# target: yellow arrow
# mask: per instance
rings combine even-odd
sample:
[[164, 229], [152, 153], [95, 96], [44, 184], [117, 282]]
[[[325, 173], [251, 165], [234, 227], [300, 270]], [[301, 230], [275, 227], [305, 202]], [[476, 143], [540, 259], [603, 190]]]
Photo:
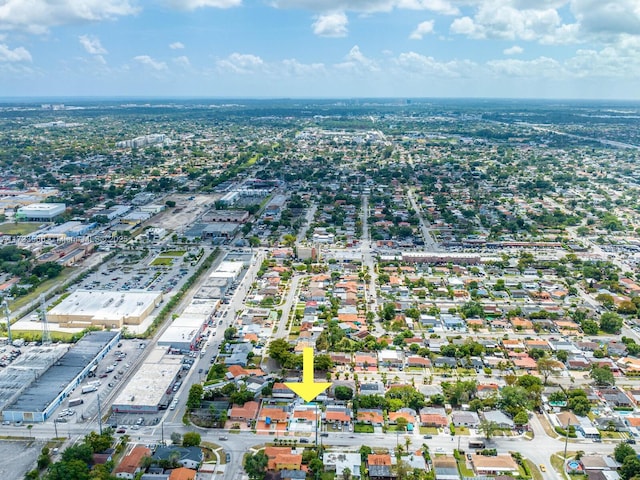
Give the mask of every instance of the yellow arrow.
[[307, 402], [311, 401], [331, 386], [331, 383], [325, 382], [314, 382], [314, 352], [312, 347], [305, 347], [303, 350], [303, 381], [300, 383], [285, 383], [286, 386], [292, 390]]

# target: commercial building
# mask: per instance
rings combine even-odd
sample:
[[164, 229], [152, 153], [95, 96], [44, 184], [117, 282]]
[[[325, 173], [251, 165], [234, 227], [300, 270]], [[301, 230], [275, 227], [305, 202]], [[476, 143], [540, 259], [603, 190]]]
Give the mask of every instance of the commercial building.
[[84, 223], [77, 221], [70, 221], [62, 224], [53, 226], [46, 231], [38, 235], [38, 238], [64, 240], [68, 238], [73, 238], [85, 235], [95, 228], [97, 224], [93, 222], [89, 223]]
[[37, 221], [51, 221], [60, 215], [64, 213], [66, 209], [66, 205], [62, 203], [34, 203], [29, 205], [20, 207], [16, 212], [16, 220]]
[[59, 360], [38, 378], [33, 380], [3, 411], [3, 421], [44, 422], [54, 411], [73, 391], [89, 373], [92, 367], [98, 363], [117, 343], [120, 337], [120, 331], [104, 331], [102, 332], [89, 332], [66, 352]]
[[125, 325], [138, 325], [162, 302], [162, 293], [155, 291], [141, 291], [132, 290], [124, 292], [120, 291], [90, 290], [77, 290], [49, 311], [47, 317], [50, 322], [59, 323], [61, 327], [72, 328], [102, 327], [107, 328], [121, 328]]
[[155, 413], [162, 409], [166, 409], [170, 402], [173, 391], [172, 387], [180, 376], [183, 369], [182, 357], [178, 355], [169, 355], [166, 348], [158, 347], [149, 353], [148, 357], [115, 400], [112, 407], [115, 413]]

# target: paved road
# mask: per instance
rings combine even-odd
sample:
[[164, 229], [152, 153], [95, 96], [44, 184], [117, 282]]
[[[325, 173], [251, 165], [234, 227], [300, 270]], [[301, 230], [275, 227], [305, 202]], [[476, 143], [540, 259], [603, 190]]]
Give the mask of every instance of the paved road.
[[[236, 434], [226, 434], [229, 440], [220, 440], [221, 431], [201, 429], [191, 426], [185, 426], [180, 422], [164, 422], [164, 439], [167, 440], [172, 432], [184, 433], [190, 431], [199, 431], [203, 440], [223, 445], [226, 453], [230, 454], [231, 462], [227, 464], [225, 475], [226, 480], [237, 480], [242, 472], [241, 463], [243, 455], [253, 446], [262, 445], [266, 442], [271, 442], [277, 437], [270, 435], [257, 435], [250, 432], [243, 432]], [[536, 416], [531, 418], [531, 426], [535, 436], [533, 440], [527, 440], [522, 437], [502, 437], [494, 438], [487, 442], [488, 446], [497, 448], [500, 454], [517, 450], [536, 465], [545, 464], [547, 472], [542, 477], [551, 480], [558, 477], [551, 466], [550, 459], [552, 454], [563, 451], [565, 441], [548, 437]], [[404, 440], [407, 435], [385, 434], [360, 434], [331, 432], [328, 437], [321, 438], [322, 443], [328, 446], [341, 447], [345, 450], [356, 450], [365, 444], [372, 447], [382, 447], [393, 449], [398, 443], [404, 446]], [[467, 443], [470, 437], [453, 437], [447, 434], [441, 434], [427, 440], [417, 433], [407, 436], [412, 440], [411, 448], [420, 448], [422, 444], [428, 445], [432, 453], [452, 453], [454, 448], [467, 449]], [[130, 432], [131, 440], [145, 444], [158, 443], [162, 437], [162, 429], [160, 425], [144, 427], [136, 432]], [[582, 450], [586, 453], [612, 453], [615, 443], [594, 443], [590, 441], [569, 442], [568, 451]], [[48, 424], [34, 426], [31, 435], [36, 438], [46, 439], [53, 437], [53, 426]], [[2, 435], [15, 435], [20, 434], [27, 437], [28, 433], [24, 427], [2, 427], [0, 431]], [[87, 433], [75, 425], [71, 425], [71, 432], [73, 436]]]
[[420, 226], [424, 240], [425, 244], [425, 250], [430, 251], [439, 251], [440, 247], [438, 243], [435, 241], [430, 229], [427, 226], [425, 221], [423, 217], [422, 210], [418, 205], [415, 199], [414, 195], [413, 190], [409, 189], [407, 195], [412, 207], [416, 212], [418, 216], [420, 222]]

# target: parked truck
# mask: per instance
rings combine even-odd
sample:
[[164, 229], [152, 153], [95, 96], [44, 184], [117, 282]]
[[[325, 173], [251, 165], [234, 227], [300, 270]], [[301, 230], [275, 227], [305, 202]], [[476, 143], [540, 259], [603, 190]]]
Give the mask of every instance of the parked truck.
[[70, 399], [69, 402], [69, 407], [72, 407], [77, 406], [84, 403], [84, 400], [81, 398], [76, 398], [74, 399]]
[[97, 386], [93, 385], [90, 385], [82, 387], [81, 393], [84, 394], [90, 393], [98, 390]]

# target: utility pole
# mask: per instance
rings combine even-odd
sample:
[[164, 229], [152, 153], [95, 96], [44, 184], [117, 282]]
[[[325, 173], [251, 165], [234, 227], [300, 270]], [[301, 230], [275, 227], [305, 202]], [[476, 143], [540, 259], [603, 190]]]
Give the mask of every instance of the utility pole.
[[102, 435], [102, 417], [101, 408], [100, 395], [98, 394], [97, 393], [98, 411], [98, 420], [99, 430], [99, 434]]
[[11, 324], [10, 313], [6, 299], [3, 299], [2, 304], [3, 309], [4, 307], [4, 311], [7, 323], [8, 344], [11, 345], [12, 343]]
[[55, 436], [56, 440], [58, 437], [57, 424], [56, 420], [58, 419], [54, 419], [54, 424]]
[[161, 444], [164, 445], [164, 427], [163, 429], [164, 422], [161, 422]]

